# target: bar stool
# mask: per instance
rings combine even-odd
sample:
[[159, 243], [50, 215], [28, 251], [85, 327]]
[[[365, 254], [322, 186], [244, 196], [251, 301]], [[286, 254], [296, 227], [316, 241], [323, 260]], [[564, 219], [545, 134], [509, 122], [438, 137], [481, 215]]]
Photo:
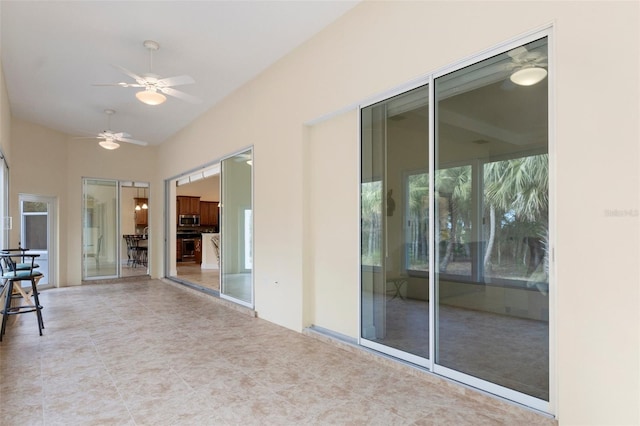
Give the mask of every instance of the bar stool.
[[31, 265], [31, 260], [25, 259], [24, 255], [30, 249], [21, 247], [20, 243], [18, 243], [18, 248], [2, 249], [0, 253], [8, 254], [15, 253], [21, 253], [20, 262], [15, 262], [15, 268], [18, 270], [27, 270], [33, 267], [34, 269], [40, 266], [36, 264]]
[[[5, 333], [7, 323], [9, 316], [32, 312], [36, 312], [39, 330], [39, 334], [42, 335], [42, 329], [44, 329], [44, 325], [41, 312], [42, 308], [40, 304], [37, 288], [37, 282], [43, 277], [42, 273], [34, 269], [35, 260], [40, 254], [28, 254], [23, 252], [20, 254], [12, 254], [6, 250], [0, 251], [0, 278], [2, 281], [2, 291], [5, 295], [5, 305], [2, 311], [2, 323], [0, 331], [0, 343]], [[20, 283], [22, 281], [31, 281], [31, 289], [27, 295]], [[17, 306], [12, 306], [12, 300], [17, 298], [23, 298], [26, 304]], [[23, 269], [16, 268], [20, 263]], [[23, 260], [17, 263], [14, 259]], [[33, 303], [31, 300], [31, 295], [33, 298]]]
[[[38, 263], [31, 264], [31, 260], [27, 259], [23, 256], [30, 249], [22, 247], [20, 243], [18, 243], [18, 248], [12, 248], [0, 250], [1, 253], [11, 254], [12, 253], [21, 253], [20, 262], [17, 262], [12, 265], [16, 270], [26, 270], [39, 268]], [[13, 292], [12, 297], [14, 301], [17, 299], [23, 298], [28, 304], [32, 304], [31, 299], [33, 295], [33, 290], [26, 290], [20, 285], [13, 287]], [[36, 286], [43, 276], [41, 275], [36, 278]]]

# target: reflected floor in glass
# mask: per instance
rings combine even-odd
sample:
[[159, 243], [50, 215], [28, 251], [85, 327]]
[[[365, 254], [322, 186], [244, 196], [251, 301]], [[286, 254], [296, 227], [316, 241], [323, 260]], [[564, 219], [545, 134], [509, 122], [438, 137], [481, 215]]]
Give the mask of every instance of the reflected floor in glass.
[[[97, 265], [95, 264], [89, 265], [85, 273], [85, 276], [90, 277], [112, 277], [117, 275], [117, 271], [116, 264], [112, 262], [101, 262]], [[144, 265], [128, 265], [126, 262], [121, 265], [121, 277], [143, 276], [148, 275], [148, 268]]]
[[[509, 316], [440, 305], [440, 338], [438, 363], [442, 365], [504, 386], [544, 400], [548, 400], [548, 358], [548, 326], [546, 322], [523, 319]], [[392, 298], [387, 299], [387, 332], [385, 338], [376, 340], [378, 343], [415, 354], [428, 354], [429, 325], [428, 318], [428, 302], [410, 299]]]
[[251, 302], [251, 273], [244, 273], [240, 274], [226, 274], [224, 277], [223, 291], [225, 295], [246, 302]]
[[202, 269], [200, 264], [192, 263], [177, 262], [177, 278], [183, 281], [187, 281], [191, 283], [211, 290], [218, 291], [220, 290], [219, 277], [219, 270], [215, 269]]

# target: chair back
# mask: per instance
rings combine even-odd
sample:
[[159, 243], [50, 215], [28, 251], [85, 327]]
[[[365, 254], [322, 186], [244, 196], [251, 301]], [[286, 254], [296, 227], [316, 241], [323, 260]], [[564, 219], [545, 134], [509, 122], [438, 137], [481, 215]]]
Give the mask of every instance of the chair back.
[[[5, 279], [16, 278], [20, 277], [25, 278], [29, 278], [34, 274], [35, 260], [40, 254], [28, 254], [24, 252], [20, 253], [13, 253], [8, 250], [2, 250], [0, 253], [0, 275]], [[18, 268], [17, 265], [16, 259], [21, 262], [22, 267]]]

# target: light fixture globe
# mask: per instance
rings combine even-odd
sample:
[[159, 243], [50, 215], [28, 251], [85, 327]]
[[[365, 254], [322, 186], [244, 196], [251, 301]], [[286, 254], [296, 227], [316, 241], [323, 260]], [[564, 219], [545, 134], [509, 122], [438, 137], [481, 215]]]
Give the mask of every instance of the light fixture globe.
[[547, 70], [543, 68], [532, 66], [519, 69], [511, 74], [510, 78], [513, 83], [523, 86], [529, 86], [534, 85], [543, 80], [547, 75]]
[[153, 105], [151, 106], [159, 105], [165, 102], [167, 98], [163, 94], [159, 93], [154, 89], [145, 89], [147, 90], [140, 91], [135, 94], [136, 98], [142, 102], [148, 105]]
[[114, 150], [118, 148], [119, 148], [120, 145], [116, 142], [110, 139], [106, 139], [106, 140], [101, 141], [100, 140], [99, 145], [105, 149], [110, 150]]

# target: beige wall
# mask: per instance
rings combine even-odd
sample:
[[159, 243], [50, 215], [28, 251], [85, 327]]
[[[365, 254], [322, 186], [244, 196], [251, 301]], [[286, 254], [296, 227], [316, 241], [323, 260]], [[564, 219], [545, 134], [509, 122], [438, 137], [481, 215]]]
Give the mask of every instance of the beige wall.
[[[58, 253], [59, 257], [58, 278], [54, 283], [59, 286], [79, 285], [81, 281], [81, 243], [82, 177], [117, 179], [147, 182], [153, 182], [155, 175], [155, 153], [158, 148], [122, 144], [121, 148], [113, 151], [104, 150], [94, 140], [76, 140], [65, 134], [31, 123], [14, 118], [11, 123], [11, 134], [12, 156], [10, 160], [10, 208], [12, 217], [18, 217], [18, 194], [25, 193], [56, 197], [57, 201], [57, 209]], [[150, 203], [161, 200], [161, 190], [152, 184]], [[17, 244], [20, 230], [15, 225], [10, 237], [13, 244]], [[150, 214], [150, 219], [160, 223], [162, 209]], [[153, 254], [161, 248], [153, 248]], [[162, 241], [158, 238], [152, 241]]]
[[[80, 246], [81, 176], [107, 177], [151, 182], [151, 198], [163, 203], [164, 180], [246, 148], [254, 146], [255, 307], [261, 317], [297, 331], [312, 323], [356, 338], [358, 331], [358, 223], [357, 198], [358, 142], [355, 103], [550, 23], [554, 26], [550, 49], [557, 59], [549, 79], [556, 85], [552, 98], [552, 158], [555, 240], [552, 301], [552, 407], [562, 424], [640, 424], [640, 300], [638, 267], [640, 235], [637, 216], [639, 191], [638, 112], [639, 43], [637, 2], [365, 2], [192, 123], [158, 149], [130, 146], [108, 153], [93, 144], [67, 140], [64, 135], [16, 120], [10, 123], [12, 179], [12, 204], [16, 205], [18, 191], [58, 196], [60, 209], [61, 284], [80, 284]], [[164, 257], [161, 244], [164, 214], [152, 214], [153, 276], [162, 276]], [[0, 95], [0, 143], [5, 144], [9, 118], [4, 83]], [[34, 153], [39, 153], [38, 168], [26, 167]], [[322, 116], [344, 110], [348, 112], [317, 121]], [[611, 215], [611, 211], [631, 211], [627, 216]]]
[[344, 143], [344, 135], [356, 136], [358, 131], [358, 114], [354, 109], [332, 119], [308, 126], [307, 136], [303, 140], [305, 150], [304, 161], [304, 209], [305, 213], [304, 244], [305, 261], [304, 290], [305, 309], [304, 326], [313, 324], [355, 338], [358, 334], [358, 318], [359, 290], [358, 286], [359, 240], [358, 216], [359, 212], [359, 200], [357, 191], [359, 187], [359, 173], [353, 162], [358, 154], [358, 146], [354, 143]]

